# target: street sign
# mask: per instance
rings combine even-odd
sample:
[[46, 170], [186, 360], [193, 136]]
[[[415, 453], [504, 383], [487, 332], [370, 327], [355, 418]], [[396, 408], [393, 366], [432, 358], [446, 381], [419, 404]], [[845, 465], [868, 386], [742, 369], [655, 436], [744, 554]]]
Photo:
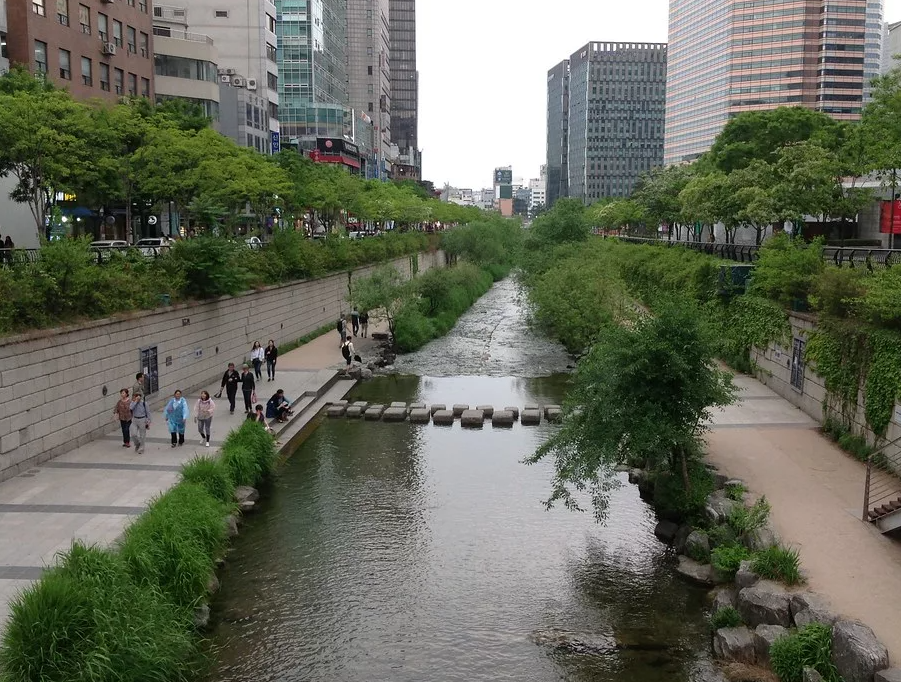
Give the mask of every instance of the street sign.
[[271, 131], [271, 152], [274, 154], [280, 152], [280, 133], [276, 131]]
[[150, 215], [147, 219], [147, 224], [151, 226], [154, 226], [158, 224], [158, 217], [155, 215]]

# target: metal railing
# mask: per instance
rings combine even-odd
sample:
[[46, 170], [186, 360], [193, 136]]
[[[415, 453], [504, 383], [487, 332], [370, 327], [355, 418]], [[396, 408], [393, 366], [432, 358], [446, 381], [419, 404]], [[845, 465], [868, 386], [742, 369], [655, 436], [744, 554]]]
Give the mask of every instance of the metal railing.
[[[824, 260], [840, 267], [864, 267], [871, 271], [901, 264], [901, 249], [889, 249], [862, 247], [845, 247], [825, 246], [823, 253]], [[756, 245], [731, 244], [715, 242], [700, 242], [619, 236], [620, 241], [669, 247], [679, 246], [725, 259], [746, 263], [756, 262], [759, 258], [760, 247]]]
[[[867, 462], [862, 519], [866, 522], [874, 522], [887, 513], [891, 513], [891, 509], [881, 510], [884, 505], [891, 505], [897, 503], [896, 508], [901, 507], [901, 450], [899, 446], [901, 442], [901, 436], [886, 443], [869, 455]], [[893, 447], [898, 451], [892, 455], [886, 455], [887, 450]]]

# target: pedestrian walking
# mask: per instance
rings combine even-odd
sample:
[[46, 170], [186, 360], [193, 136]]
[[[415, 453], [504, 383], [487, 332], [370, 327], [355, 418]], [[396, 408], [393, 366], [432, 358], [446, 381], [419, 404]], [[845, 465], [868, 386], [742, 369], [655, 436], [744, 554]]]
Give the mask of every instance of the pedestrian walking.
[[146, 440], [146, 431], [149, 427], [151, 423], [151, 418], [149, 409], [143, 399], [142, 393], [132, 393], [132, 400], [130, 407], [132, 414], [132, 441], [133, 439], [136, 454], [143, 454]]
[[270, 339], [264, 352], [266, 363], [268, 381], [273, 381], [275, 378], [276, 364], [278, 356], [278, 349], [275, 344], [274, 340]]
[[215, 404], [210, 395], [207, 391], [201, 391], [200, 396], [195, 406], [195, 420], [197, 424], [201, 439], [201, 443], [210, 448], [211, 428], [211, 424], [215, 408]]
[[114, 409], [114, 416], [119, 422], [122, 433], [123, 441], [123, 447], [130, 447], [131, 443], [130, 436], [130, 431], [133, 417], [131, 407], [131, 402], [128, 389], [122, 389], [120, 392], [120, 399], [118, 400]]
[[249, 369], [248, 365], [244, 364], [242, 369], [241, 380], [241, 386], [244, 399], [245, 409], [245, 413], [251, 413], [253, 403], [256, 402], [255, 397], [255, 381], [253, 373]]
[[346, 361], [346, 367], [350, 368], [353, 360], [354, 354], [354, 347], [351, 338], [348, 336], [342, 344], [341, 349], [342, 355]]
[[355, 305], [351, 313], [352, 327], [352, 332], [354, 337], [358, 336], [360, 329], [360, 313]]
[[340, 337], [340, 343], [339, 345], [344, 343], [346, 336], [346, 320], [342, 312], [337, 322], [336, 327]]
[[171, 447], [174, 448], [178, 445], [180, 446], [184, 444], [186, 423], [189, 417], [189, 410], [188, 405], [180, 390], [176, 390], [167, 405], [164, 411], [167, 421], [171, 438]]
[[241, 375], [236, 371], [234, 363], [229, 363], [228, 368], [224, 374], [222, 380], [220, 390], [216, 397], [219, 398], [222, 394], [222, 389], [225, 389], [230, 407], [230, 414], [233, 414], [235, 410], [236, 397], [238, 386], [241, 381]]
[[135, 382], [132, 387], [131, 392], [131, 396], [133, 399], [135, 395], [139, 393], [143, 396], [146, 395], [145, 384], [145, 376], [141, 371], [135, 375]]
[[262, 364], [265, 358], [265, 352], [259, 341], [255, 341], [252, 347], [251, 356], [252, 365], [254, 370], [255, 378], [261, 380], [262, 376], [261, 370]]
[[361, 335], [363, 338], [367, 338], [368, 332], [369, 315], [368, 311], [363, 311], [360, 315]]

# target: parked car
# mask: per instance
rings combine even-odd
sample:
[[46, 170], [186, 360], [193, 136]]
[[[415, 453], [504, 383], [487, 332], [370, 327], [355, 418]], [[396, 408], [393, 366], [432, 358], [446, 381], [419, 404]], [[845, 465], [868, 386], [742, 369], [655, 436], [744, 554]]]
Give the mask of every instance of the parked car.
[[97, 253], [99, 262], [105, 262], [112, 258], [114, 253], [123, 252], [130, 247], [128, 242], [123, 240], [99, 240], [91, 242], [90, 248]]
[[152, 258], [166, 252], [171, 246], [171, 241], [165, 237], [158, 237], [154, 238], [144, 238], [139, 240], [135, 245], [145, 257]]

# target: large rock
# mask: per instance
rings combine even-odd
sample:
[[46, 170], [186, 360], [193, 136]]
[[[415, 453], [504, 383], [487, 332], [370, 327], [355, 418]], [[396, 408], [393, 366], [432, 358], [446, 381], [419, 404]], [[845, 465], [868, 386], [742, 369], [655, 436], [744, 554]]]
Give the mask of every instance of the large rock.
[[227, 537], [231, 538], [236, 536], [239, 534], [237, 518], [235, 514], [231, 514], [225, 517], [225, 521], [227, 533]]
[[809, 592], [800, 592], [792, 595], [790, 604], [792, 617], [795, 625], [800, 628], [814, 622], [832, 626], [837, 617], [832, 613], [828, 603], [822, 596]]
[[431, 414], [429, 410], [424, 408], [422, 409], [411, 409], [409, 416], [411, 422], [414, 423], [426, 424], [430, 422]]
[[779, 544], [779, 539], [776, 533], [770, 527], [763, 527], [742, 535], [742, 542], [746, 548], [753, 552], [758, 552], [766, 550]]
[[783, 586], [771, 581], [762, 580], [753, 586], [741, 589], [738, 595], [737, 608], [746, 624], [752, 627], [763, 624], [790, 627], [792, 623], [790, 607], [790, 596]]
[[500, 410], [493, 413], [491, 420], [493, 427], [502, 427], [509, 428], [513, 427], [515, 420], [513, 413], [508, 410]]
[[645, 479], [647, 475], [645, 471], [638, 468], [634, 468], [628, 471], [628, 482], [631, 484], [639, 484]]
[[823, 677], [814, 669], [810, 667], [804, 667], [802, 673], [802, 682], [824, 682]]
[[438, 410], [432, 413], [432, 420], [435, 425], [454, 425], [454, 415], [452, 410]]
[[361, 368], [359, 379], [363, 381], [367, 381], [373, 379], [374, 374], [372, 370], [367, 368]]
[[759, 577], [752, 569], [752, 560], [745, 560], [740, 562], [738, 571], [736, 572], [735, 579], [736, 587], [740, 590], [745, 588], [754, 586], [759, 581]]
[[877, 672], [875, 675], [874, 682], [901, 682], [901, 668], [892, 668]]
[[460, 416], [462, 426], [468, 428], [481, 428], [484, 423], [484, 413], [478, 409], [472, 410], [466, 409]]
[[754, 639], [758, 662], [763, 665], [769, 665], [769, 652], [772, 645], [778, 639], [787, 635], [789, 631], [784, 627], [777, 625], [758, 625], [754, 631]]
[[654, 533], [658, 540], [668, 545], [672, 544], [679, 529], [678, 524], [664, 520], [657, 523], [655, 527]]
[[206, 604], [202, 604], [194, 609], [194, 625], [196, 630], [203, 630], [208, 627], [210, 619], [210, 607]]
[[699, 585], [708, 586], [712, 586], [716, 584], [713, 578], [711, 565], [701, 564], [687, 557], [681, 556], [678, 559], [677, 573], [684, 578]]
[[251, 512], [255, 509], [256, 503], [247, 499], [246, 501], [240, 502], [238, 506], [239, 509], [242, 514], [246, 514]]
[[737, 597], [737, 591], [732, 588], [722, 587], [716, 590], [714, 594], [712, 608], [714, 613], [724, 608], [735, 608]]
[[695, 530], [691, 532], [686, 541], [685, 548], [685, 554], [691, 558], [704, 557], [709, 557], [710, 553], [710, 545], [708, 535], [702, 531]]
[[716, 490], [723, 490], [730, 479], [727, 475], [721, 474], [717, 472], [713, 472], [714, 484]]
[[756, 652], [754, 634], [745, 626], [730, 628], [722, 628], [716, 631], [713, 640], [713, 647], [716, 657], [722, 660], [739, 662], [751, 665], [756, 663]]
[[237, 503], [241, 503], [246, 501], [255, 502], [259, 499], [259, 492], [254, 488], [250, 486], [239, 486], [235, 488], [234, 498]]
[[208, 594], [214, 594], [218, 592], [220, 588], [220, 582], [218, 578], [215, 573], [212, 573], [208, 581], [207, 586], [207, 590]]
[[726, 497], [722, 493], [718, 492], [708, 496], [705, 506], [705, 512], [708, 518], [712, 523], [717, 524], [724, 523], [738, 503]]
[[685, 524], [680, 526], [673, 540], [673, 548], [676, 554], [685, 554], [686, 543], [688, 538], [693, 531], [692, 526]]
[[887, 648], [879, 642], [871, 629], [862, 623], [856, 621], [840, 620], [833, 625], [832, 642], [832, 651], [833, 661], [844, 682], [873, 682], [875, 672], [889, 668], [889, 658]]
[[520, 421], [522, 425], [539, 425], [541, 418], [541, 412], [537, 409], [527, 409], [522, 410]]

